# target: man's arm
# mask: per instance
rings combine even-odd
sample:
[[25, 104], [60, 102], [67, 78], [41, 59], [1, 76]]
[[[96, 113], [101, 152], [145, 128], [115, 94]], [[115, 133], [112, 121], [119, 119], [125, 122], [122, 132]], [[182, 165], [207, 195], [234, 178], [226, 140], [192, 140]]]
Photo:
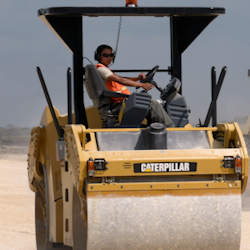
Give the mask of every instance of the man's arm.
[[111, 75], [106, 79], [109, 81], [114, 81], [126, 86], [139, 87], [141, 87], [148, 91], [149, 90], [155, 87], [155, 86], [149, 83], [143, 83], [139, 82], [126, 78], [118, 76], [118, 75], [113, 74]]
[[[142, 80], [146, 78], [146, 75], [143, 73], [139, 73], [141, 74], [137, 77], [131, 78], [127, 78], [132, 80], [134, 81], [137, 81]], [[125, 78], [126, 78], [126, 77], [125, 76]]]

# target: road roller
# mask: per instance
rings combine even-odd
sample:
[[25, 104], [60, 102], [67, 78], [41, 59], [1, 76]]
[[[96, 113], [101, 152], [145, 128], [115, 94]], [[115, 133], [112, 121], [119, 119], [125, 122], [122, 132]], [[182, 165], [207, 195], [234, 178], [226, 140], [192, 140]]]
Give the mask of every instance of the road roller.
[[[217, 82], [215, 67], [211, 68], [212, 98], [206, 117], [195, 127], [190, 124], [188, 119], [190, 110], [182, 93], [181, 55], [212, 20], [226, 12], [224, 8], [210, 7], [206, 8], [190, 7], [142, 7], [131, 1], [124, 7], [56, 7], [38, 10], [38, 16], [66, 46], [73, 55], [73, 71], [69, 68], [67, 72], [68, 112], [62, 115], [53, 105], [41, 69], [37, 67], [38, 76], [48, 104], [45, 108], [40, 124], [32, 129], [28, 155], [28, 176], [30, 189], [35, 193], [35, 224], [37, 249], [106, 250], [163, 250], [212, 249], [239, 250], [241, 235], [241, 196], [246, 188], [248, 177], [248, 153], [242, 133], [237, 123], [217, 123], [217, 100], [227, 69], [223, 68]], [[151, 93], [136, 91], [130, 95], [109, 91], [95, 66], [91, 63], [83, 67], [83, 17], [112, 17], [161, 17], [164, 22], [169, 18], [170, 32], [171, 65], [166, 69], [156, 66], [152, 69], [118, 69], [113, 72], [148, 72], [145, 79], [159, 90], [159, 102], [174, 123], [174, 127], [168, 128], [157, 122], [151, 123], [145, 118], [150, 109]], [[154, 74], [162, 72], [170, 75], [169, 84], [161, 87], [153, 80]], [[113, 108], [110, 97], [120, 97], [124, 99], [118, 108]], [[94, 104], [85, 108], [84, 89]], [[105, 32], [100, 37], [105, 36]]]

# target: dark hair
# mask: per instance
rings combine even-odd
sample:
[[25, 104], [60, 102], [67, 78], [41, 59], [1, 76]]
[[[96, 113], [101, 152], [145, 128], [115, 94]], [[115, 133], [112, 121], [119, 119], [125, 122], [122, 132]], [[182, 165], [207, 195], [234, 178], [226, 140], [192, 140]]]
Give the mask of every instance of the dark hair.
[[104, 49], [111, 49], [113, 51], [112, 47], [108, 45], [102, 44], [104, 45], [101, 45], [97, 48], [95, 53], [97, 54], [101, 54]]

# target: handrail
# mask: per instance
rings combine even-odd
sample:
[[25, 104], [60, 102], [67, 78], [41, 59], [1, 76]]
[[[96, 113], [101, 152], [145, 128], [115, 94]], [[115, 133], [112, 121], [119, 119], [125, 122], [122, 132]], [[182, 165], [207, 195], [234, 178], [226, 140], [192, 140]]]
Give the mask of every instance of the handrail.
[[71, 76], [71, 70], [72, 69], [68, 68], [67, 73], [67, 81], [68, 97], [68, 124], [72, 124], [72, 91]]
[[210, 104], [209, 110], [208, 110], [206, 118], [204, 123], [203, 126], [206, 127], [208, 126], [211, 118], [213, 118], [213, 126], [216, 126], [217, 118], [217, 109], [216, 105], [217, 99], [219, 95], [225, 75], [226, 75], [227, 67], [224, 66], [222, 70], [217, 84], [216, 85], [215, 80], [216, 76], [215, 73], [216, 72], [214, 67], [212, 67], [212, 100]]
[[43, 89], [45, 96], [46, 99], [52, 116], [54, 123], [54, 124], [56, 128], [59, 139], [60, 140], [64, 140], [63, 136], [64, 134], [64, 132], [59, 125], [57, 117], [56, 117], [54, 109], [48, 92], [44, 79], [42, 75], [42, 73], [39, 67], [37, 67], [37, 72]]

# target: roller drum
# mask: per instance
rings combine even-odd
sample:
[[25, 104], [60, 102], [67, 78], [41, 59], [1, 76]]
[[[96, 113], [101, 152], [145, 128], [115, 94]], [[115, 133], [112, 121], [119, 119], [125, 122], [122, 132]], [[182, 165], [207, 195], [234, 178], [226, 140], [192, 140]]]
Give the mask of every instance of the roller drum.
[[241, 195], [215, 195], [193, 196], [174, 196], [170, 195], [156, 196], [149, 196], [146, 192], [144, 197], [140, 196], [123, 197], [114, 195], [104, 196], [100, 193], [98, 195], [88, 199], [88, 238], [87, 249], [90, 250], [150, 250], [154, 249], [183, 250], [191, 249], [202, 250], [224, 250], [237, 250], [240, 248], [241, 229]]

